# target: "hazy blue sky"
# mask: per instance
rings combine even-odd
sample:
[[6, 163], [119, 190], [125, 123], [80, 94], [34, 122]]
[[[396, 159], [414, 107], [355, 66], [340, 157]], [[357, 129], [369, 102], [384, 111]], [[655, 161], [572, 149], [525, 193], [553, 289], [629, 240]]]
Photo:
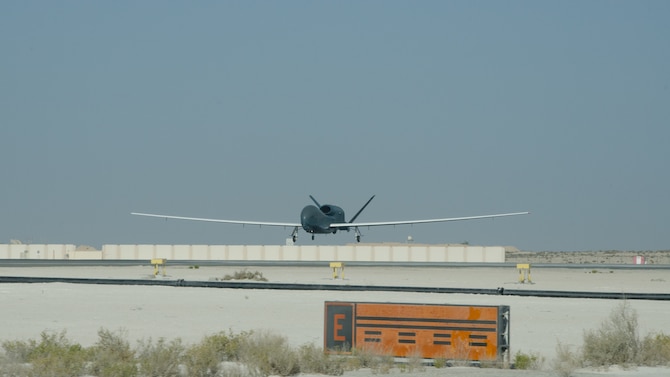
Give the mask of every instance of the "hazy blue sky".
[[[243, 220], [297, 221], [310, 193], [322, 202], [341, 205], [350, 217], [373, 194], [378, 195], [358, 220], [377, 221], [475, 215], [530, 210], [531, 216], [482, 221], [363, 229], [365, 242], [402, 242], [411, 234], [418, 243], [464, 242], [481, 245], [514, 245], [525, 250], [670, 249], [670, 1], [261, 1], [40, 1], [1, 1], [0, 6], [0, 147], [1, 185], [0, 244], [15, 239], [37, 243], [111, 244], [126, 243], [283, 244], [291, 229], [169, 221], [131, 216], [130, 211]], [[353, 242], [353, 233], [322, 236], [313, 241], [301, 231], [299, 244], [342, 244]]]

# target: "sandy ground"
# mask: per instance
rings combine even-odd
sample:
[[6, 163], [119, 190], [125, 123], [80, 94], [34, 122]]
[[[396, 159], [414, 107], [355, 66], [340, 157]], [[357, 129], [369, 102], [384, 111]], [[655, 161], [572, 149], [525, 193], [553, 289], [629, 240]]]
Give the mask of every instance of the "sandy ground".
[[529, 263], [533, 264], [544, 263], [590, 264], [632, 264], [634, 257], [640, 256], [644, 257], [645, 263], [653, 265], [659, 264], [664, 265], [670, 264], [670, 251], [666, 250], [660, 251], [590, 251], [568, 252], [553, 252], [549, 251], [539, 252], [520, 251], [513, 248], [509, 248], [506, 252], [506, 262], [513, 263]]
[[[597, 328], [621, 301], [593, 299], [563, 299], [478, 295], [377, 292], [289, 291], [131, 286], [105, 286], [52, 283], [48, 284], [0, 284], [0, 340], [37, 339], [42, 330], [67, 331], [68, 338], [87, 346], [96, 342], [98, 329], [125, 330], [130, 341], [151, 337], [179, 338], [188, 343], [199, 342], [203, 336], [222, 331], [269, 330], [286, 336], [290, 343], [297, 346], [308, 343], [323, 344], [323, 301], [356, 301], [482, 305], [511, 305], [511, 352], [538, 353], [544, 357], [548, 368], [554, 357], [557, 341], [575, 348], [581, 346], [583, 330]], [[533, 284], [518, 284], [518, 270], [511, 268], [447, 268], [359, 267], [345, 268], [345, 279], [333, 279], [330, 268], [302, 267], [250, 267], [250, 271], [260, 271], [270, 282], [313, 283], [326, 284], [427, 286], [524, 289], [670, 293], [670, 270], [536, 269], [532, 271]], [[0, 276], [40, 276], [151, 279], [153, 271], [150, 265], [130, 267], [70, 267], [0, 268]], [[641, 335], [662, 331], [670, 334], [670, 302], [634, 300], [629, 303], [637, 311]], [[241, 267], [202, 267], [168, 266], [166, 279], [209, 280], [239, 271]], [[497, 376], [554, 375], [550, 372], [499, 370], [472, 368], [428, 369], [420, 375]], [[670, 375], [670, 368], [638, 368], [632, 371], [613, 368], [608, 371], [581, 370], [576, 375], [639, 376]], [[346, 376], [368, 376], [370, 371], [355, 371]]]

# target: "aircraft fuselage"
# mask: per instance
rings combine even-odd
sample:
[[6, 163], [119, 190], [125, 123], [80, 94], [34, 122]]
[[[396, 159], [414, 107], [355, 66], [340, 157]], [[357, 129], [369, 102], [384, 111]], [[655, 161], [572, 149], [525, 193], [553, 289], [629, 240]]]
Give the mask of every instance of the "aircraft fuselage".
[[[324, 205], [320, 207], [309, 205], [303, 208], [301, 212], [301, 224], [303, 229], [307, 232], [313, 234], [321, 234], [336, 233], [338, 229], [330, 226], [333, 223], [345, 223], [344, 217], [345, 215], [343, 209], [337, 206], [331, 205]], [[341, 229], [348, 230], [345, 228], [339, 228]]]

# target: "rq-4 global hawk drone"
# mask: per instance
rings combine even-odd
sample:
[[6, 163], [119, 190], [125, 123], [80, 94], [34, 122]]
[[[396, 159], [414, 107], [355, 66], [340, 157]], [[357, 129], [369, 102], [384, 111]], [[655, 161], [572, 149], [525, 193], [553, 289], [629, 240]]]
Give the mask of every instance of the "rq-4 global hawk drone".
[[298, 231], [301, 226], [306, 232], [311, 234], [313, 240], [315, 234], [328, 234], [343, 230], [349, 231], [354, 229], [356, 242], [360, 242], [361, 234], [358, 227], [367, 227], [401, 225], [431, 223], [470, 220], [525, 215], [530, 212], [521, 212], [463, 217], [429, 219], [373, 222], [354, 222], [375, 196], [373, 195], [349, 221], [345, 220], [344, 210], [339, 206], [327, 204], [323, 205], [319, 204], [315, 198], [310, 195], [311, 199], [316, 205], [307, 205], [301, 210], [300, 223], [249, 221], [214, 219], [176, 216], [133, 212], [132, 215], [155, 217], [159, 218], [237, 224], [248, 225], [270, 226], [293, 227], [291, 237], [294, 243], [297, 239]]

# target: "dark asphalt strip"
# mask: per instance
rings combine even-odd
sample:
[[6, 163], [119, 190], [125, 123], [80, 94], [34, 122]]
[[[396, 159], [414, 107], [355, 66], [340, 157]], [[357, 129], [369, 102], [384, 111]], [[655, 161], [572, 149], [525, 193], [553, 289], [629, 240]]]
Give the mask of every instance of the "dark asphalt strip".
[[285, 283], [276, 283], [241, 281], [188, 281], [180, 279], [168, 280], [126, 279], [98, 279], [76, 278], [36, 277], [0, 277], [0, 283], [13, 283], [17, 284], [34, 283], [66, 283], [70, 284], [156, 286], [208, 288], [241, 289], [297, 290], [308, 291], [366, 291], [422, 293], [453, 294], [476, 294], [533, 297], [562, 298], [620, 299], [635, 300], [650, 300], [665, 301], [670, 300], [670, 293], [601, 292], [569, 291], [529, 290], [517, 290], [500, 288], [488, 289], [436, 287], [386, 286], [354, 285], [307, 284]]

